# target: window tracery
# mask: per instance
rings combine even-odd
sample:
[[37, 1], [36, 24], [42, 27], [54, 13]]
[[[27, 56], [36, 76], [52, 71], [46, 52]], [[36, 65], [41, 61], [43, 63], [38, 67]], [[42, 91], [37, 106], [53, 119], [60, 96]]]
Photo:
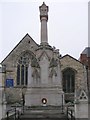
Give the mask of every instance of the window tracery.
[[36, 58], [34, 58], [36, 57], [31, 54], [27, 52], [26, 52], [22, 54], [18, 61], [17, 66], [17, 85], [21, 85], [25, 86], [28, 85], [28, 76], [29, 72], [28, 74], [29, 70], [28, 72], [29, 63], [30, 64], [32, 68], [38, 68], [36, 69], [35, 69], [32, 75], [32, 76], [34, 80], [35, 81], [37, 81], [35, 83], [38, 81], [40, 76], [39, 77], [39, 73], [37, 69], [40, 68], [39, 64]]
[[18, 61], [17, 66], [17, 85], [23, 85], [23, 86], [28, 84], [28, 67], [30, 59], [30, 54], [26, 52], [26, 53], [21, 56]]

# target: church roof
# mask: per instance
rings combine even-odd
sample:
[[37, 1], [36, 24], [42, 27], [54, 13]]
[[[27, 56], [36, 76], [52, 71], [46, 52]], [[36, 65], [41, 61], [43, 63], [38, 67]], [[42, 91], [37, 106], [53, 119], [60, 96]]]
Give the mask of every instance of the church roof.
[[80, 61], [73, 57], [67, 54], [63, 56], [59, 59], [62, 59], [68, 56], [69, 57], [76, 61], [77, 62], [81, 63], [79, 64], [84, 64], [80, 62]]
[[86, 54], [88, 58], [89, 56], [90, 58], [90, 47], [86, 47], [81, 54]]
[[[1, 63], [2, 64], [6, 59], [7, 58], [11, 55], [9, 54], [12, 54], [15, 49], [19, 46], [22, 41], [25, 41], [23, 40], [28, 38], [32, 40], [36, 46], [40, 46], [31, 38], [31, 36], [27, 33], [21, 40], [13, 49], [5, 58]], [[29, 42], [29, 41], [28, 40], [28, 42]]]

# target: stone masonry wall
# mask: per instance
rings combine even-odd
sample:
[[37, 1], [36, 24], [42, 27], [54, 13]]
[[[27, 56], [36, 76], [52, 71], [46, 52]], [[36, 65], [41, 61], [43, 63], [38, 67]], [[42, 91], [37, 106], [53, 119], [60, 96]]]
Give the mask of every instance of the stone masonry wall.
[[84, 68], [83, 64], [80, 63], [80, 62], [68, 55], [64, 56], [63, 59], [62, 57], [60, 61], [61, 63], [61, 69], [62, 73], [64, 69], [65, 70], [67, 68], [73, 68], [71, 69], [75, 70], [75, 88], [77, 92], [78, 90], [78, 93], [81, 89], [85, 89], [83, 90], [87, 91], [87, 81], [85, 76], [86, 76], [85, 68]]

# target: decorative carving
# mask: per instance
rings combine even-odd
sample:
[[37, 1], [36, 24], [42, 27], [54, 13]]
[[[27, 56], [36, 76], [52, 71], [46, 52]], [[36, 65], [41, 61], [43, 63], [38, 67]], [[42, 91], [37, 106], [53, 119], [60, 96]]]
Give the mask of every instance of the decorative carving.
[[88, 99], [86, 94], [84, 90], [82, 90], [79, 97], [80, 100], [87, 100]]
[[45, 16], [47, 19], [48, 21], [48, 9], [49, 11], [48, 5], [47, 7], [43, 1], [43, 4], [39, 7], [40, 13], [40, 19]]
[[33, 73], [32, 74], [33, 79], [36, 75], [36, 78], [40, 78], [40, 75], [37, 69], [34, 69]]
[[36, 58], [34, 56], [33, 59], [31, 61], [31, 66], [33, 67], [40, 68], [39, 64]]
[[52, 58], [50, 63], [50, 67], [57, 67], [58, 65], [57, 60], [56, 60], [53, 58]]
[[23, 52], [21, 55], [21, 56], [18, 61], [19, 64], [23, 64], [24, 65], [29, 64], [30, 59], [33, 59], [34, 57], [32, 54], [26, 51], [27, 52]]
[[33, 83], [36, 84], [40, 83], [40, 75], [38, 70], [36, 69], [35, 68], [32, 74], [33, 79]]
[[40, 61], [42, 59], [44, 58], [42, 57], [47, 57], [45, 58], [49, 60], [47, 61], [50, 61], [50, 57], [48, 55], [45, 51], [43, 51], [38, 59]]
[[52, 68], [50, 72], [49, 77], [53, 78], [51, 77], [55, 76], [56, 78], [57, 75], [56, 70]]

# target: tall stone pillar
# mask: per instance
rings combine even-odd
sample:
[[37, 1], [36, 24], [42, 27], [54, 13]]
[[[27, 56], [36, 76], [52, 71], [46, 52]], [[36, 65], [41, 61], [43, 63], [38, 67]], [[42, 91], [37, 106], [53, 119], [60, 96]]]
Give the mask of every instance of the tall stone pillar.
[[40, 15], [41, 27], [41, 44], [45, 45], [48, 44], [48, 37], [47, 32], [47, 28], [48, 14], [48, 6], [46, 6], [44, 2], [43, 2], [42, 6], [39, 7], [40, 11]]

